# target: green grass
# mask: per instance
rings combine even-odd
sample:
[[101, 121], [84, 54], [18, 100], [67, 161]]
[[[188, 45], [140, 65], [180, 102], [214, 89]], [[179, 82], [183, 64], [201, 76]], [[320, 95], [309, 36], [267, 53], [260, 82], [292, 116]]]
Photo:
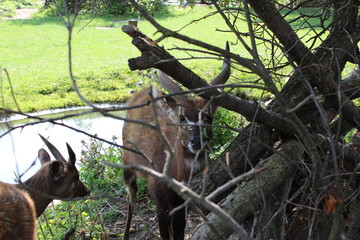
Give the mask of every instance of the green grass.
[[[16, 99], [22, 111], [29, 112], [52, 108], [68, 107], [83, 104], [75, 93], [74, 94], [68, 72], [67, 41], [67, 31], [60, 18], [56, 17], [41, 16], [28, 20], [0, 20], [0, 39], [0, 66], [9, 72]], [[128, 96], [129, 89], [135, 87], [135, 83], [141, 80], [137, 72], [130, 72], [127, 63], [128, 59], [139, 56], [140, 52], [131, 43], [131, 39], [121, 31], [121, 27], [127, 18], [115, 17], [91, 17], [81, 16], [78, 20], [74, 29], [72, 45], [73, 53], [73, 71], [81, 91], [89, 100], [96, 103], [103, 102], [123, 102]], [[235, 41], [235, 37], [230, 34], [219, 34], [214, 30], [225, 27], [219, 15], [193, 24], [181, 31], [181, 33], [223, 47], [226, 40]], [[166, 27], [177, 30], [193, 20], [213, 11], [210, 7], [194, 7], [196, 8], [176, 9], [166, 16], [160, 16], [156, 19]], [[214, 60], [196, 60], [181, 61], [205, 79], [211, 79], [221, 70], [221, 62]], [[1, 78], [2, 86], [1, 90], [2, 98], [2, 107], [16, 109], [6, 75], [2, 71]], [[153, 35], [156, 31], [147, 21], [143, 20], [139, 24], [139, 28], [146, 34], [154, 39], [159, 38], [159, 34]], [[169, 38], [159, 43], [169, 49], [176, 46], [187, 48], [191, 46], [178, 40]], [[170, 51], [175, 57], [190, 58], [189, 54], [179, 51]], [[244, 51], [235, 47], [231, 50], [241, 52]], [[202, 55], [195, 53], [190, 53], [197, 57]], [[109, 26], [114, 27], [109, 29], [102, 29]]]
[[[30, 20], [0, 20], [0, 67], [6, 69], [9, 73], [16, 99], [22, 111], [29, 112], [52, 108], [59, 108], [80, 105], [84, 105], [73, 90], [68, 71], [67, 41], [68, 33], [62, 21], [59, 17], [38, 16]], [[74, 29], [72, 45], [73, 53], [73, 71], [81, 92], [87, 99], [95, 103], [114, 102], [124, 102], [129, 95], [128, 93], [131, 88], [135, 88], [135, 83], [144, 79], [136, 72], [130, 72], [127, 63], [128, 59], [139, 56], [140, 52], [131, 43], [131, 38], [121, 31], [121, 27], [127, 18], [107, 16], [96, 17], [88, 16], [80, 16]], [[218, 14], [201, 21], [196, 21], [180, 31], [181, 33], [223, 48], [226, 40], [235, 43], [236, 39], [233, 33], [221, 33], [216, 29], [227, 29], [224, 22]], [[173, 30], [179, 30], [185, 25], [215, 10], [206, 6], [198, 6], [194, 8], [177, 8], [167, 15], [157, 16], [156, 19], [164, 26]], [[211, 79], [221, 70], [221, 64], [218, 60], [202, 59], [192, 59], [181, 62], [205, 79]], [[0, 75], [1, 88], [0, 95], [1, 107], [16, 109], [11, 93], [11, 89], [4, 71]], [[167, 49], [175, 47], [189, 48], [193, 46], [175, 39], [168, 38], [159, 43]], [[139, 24], [139, 29], [153, 39], [160, 37], [149, 23], [143, 19]], [[238, 71], [233, 71], [233, 81], [254, 80], [255, 76]], [[201, 57], [205, 56], [198, 53], [179, 51], [173, 50], [171, 54], [179, 58]], [[238, 45], [231, 45], [231, 51], [245, 57], [250, 55]], [[242, 89], [247, 94], [259, 96], [259, 91], [251, 89]], [[238, 28], [245, 32], [246, 24], [239, 20]], [[266, 55], [266, 50], [260, 45], [261, 56]], [[107, 30], [102, 27], [113, 27]]]
[[[17, 100], [22, 110], [27, 112], [51, 108], [65, 107], [82, 104], [73, 91], [69, 77], [68, 68], [67, 43], [67, 32], [59, 18], [47, 17], [42, 19], [26, 20], [8, 20], [0, 22], [1, 31], [0, 36], [3, 40], [0, 44], [1, 53], [0, 60], [0, 65], [9, 72]], [[90, 26], [79, 32], [75, 29], [73, 40], [73, 64], [74, 74], [81, 90], [88, 99], [95, 102], [113, 102], [124, 101], [127, 92], [125, 88], [127, 79], [133, 81], [129, 75], [129, 71], [126, 66], [126, 59], [123, 53], [129, 54], [132, 50], [129, 45], [124, 46], [118, 36], [122, 33], [119, 28], [105, 30]], [[3, 75], [2, 79], [4, 83], [3, 91], [5, 96], [5, 107], [14, 108], [6, 78]], [[86, 22], [81, 20], [79, 26], [83, 26]]]

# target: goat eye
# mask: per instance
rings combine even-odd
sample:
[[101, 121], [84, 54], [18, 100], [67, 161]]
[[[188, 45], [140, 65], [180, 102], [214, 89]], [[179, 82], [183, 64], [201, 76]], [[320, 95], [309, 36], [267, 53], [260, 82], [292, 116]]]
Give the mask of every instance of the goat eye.
[[210, 124], [211, 122], [212, 124], [212, 117], [210, 116], [205, 116], [204, 120], [205, 122]]
[[179, 121], [181, 122], [185, 122], [186, 120], [185, 116], [183, 115], [179, 115]]

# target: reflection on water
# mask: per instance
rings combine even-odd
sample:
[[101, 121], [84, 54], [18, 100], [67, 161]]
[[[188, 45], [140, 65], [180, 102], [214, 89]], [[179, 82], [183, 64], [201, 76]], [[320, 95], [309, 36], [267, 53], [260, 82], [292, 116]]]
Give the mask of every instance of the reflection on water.
[[[79, 160], [82, 148], [81, 140], [89, 140], [89, 137], [83, 133], [80, 133], [66, 127], [51, 123], [45, 122], [28, 126], [14, 130], [0, 138], [0, 181], [14, 183], [15, 175], [21, 175], [28, 169], [30, 170], [20, 179], [23, 181], [30, 177], [40, 168], [40, 164], [37, 158], [37, 153], [40, 148], [47, 149], [38, 135], [38, 133], [49, 139], [50, 142], [55, 145], [66, 159], [68, 156], [66, 146], [67, 141], [72, 148]], [[105, 117], [98, 113], [92, 113], [81, 116], [57, 121], [57, 123], [62, 123], [66, 125], [83, 131], [89, 134], [95, 134], [99, 137], [112, 142], [113, 136], [117, 137], [116, 143], [121, 145], [121, 138], [123, 121]], [[5, 122], [0, 122], [0, 135], [8, 131], [9, 127], [21, 126], [34, 120], [24, 119], [16, 119], [16, 117]], [[75, 114], [85, 110], [72, 110], [64, 112], [42, 115], [39, 117], [53, 118], [62, 115]], [[121, 112], [117, 112], [116, 115], [121, 115]], [[35, 165], [31, 165], [35, 162]]]

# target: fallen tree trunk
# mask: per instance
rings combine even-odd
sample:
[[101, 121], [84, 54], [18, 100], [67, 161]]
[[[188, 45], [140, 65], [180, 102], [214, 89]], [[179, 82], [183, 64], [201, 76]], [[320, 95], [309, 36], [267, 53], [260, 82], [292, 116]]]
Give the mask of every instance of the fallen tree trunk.
[[[278, 191], [283, 183], [296, 172], [296, 165], [300, 160], [304, 152], [302, 145], [298, 141], [292, 140], [283, 145], [279, 151], [261, 162], [255, 167], [263, 170], [250, 180], [240, 186], [233, 191], [220, 206], [222, 208], [232, 216], [237, 222], [241, 223], [253, 214], [258, 208], [264, 196]], [[216, 240], [218, 237], [209, 225], [210, 224], [214, 227], [221, 236], [225, 238], [229, 237], [232, 233], [231, 229], [215, 215], [211, 213], [207, 218], [208, 221], [199, 226], [190, 240], [196, 240], [205, 239], [209, 240], [213, 239]]]
[[[272, 131], [262, 125], [254, 124], [250, 124], [245, 128], [221, 155], [216, 161], [212, 162], [209, 168], [210, 170], [206, 176], [207, 182], [206, 180], [205, 187], [202, 183], [203, 179], [203, 175], [199, 174], [193, 177], [189, 184], [193, 190], [199, 193], [203, 191], [204, 195], [208, 195], [216, 189], [230, 180], [233, 176], [237, 176], [247, 171], [257, 164], [260, 158], [264, 156], [269, 151], [274, 151], [271, 147], [277, 139], [277, 138]], [[227, 194], [234, 189], [230, 189], [224, 193], [211, 200], [217, 202], [224, 198]], [[227, 161], [229, 165], [226, 164]]]

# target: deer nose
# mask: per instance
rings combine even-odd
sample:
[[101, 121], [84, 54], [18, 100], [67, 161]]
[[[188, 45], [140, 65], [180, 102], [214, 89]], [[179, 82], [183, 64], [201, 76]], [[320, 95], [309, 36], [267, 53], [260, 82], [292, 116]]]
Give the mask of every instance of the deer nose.
[[199, 150], [201, 147], [201, 140], [199, 136], [194, 136], [192, 137], [191, 138], [190, 143], [191, 147], [195, 150]]

